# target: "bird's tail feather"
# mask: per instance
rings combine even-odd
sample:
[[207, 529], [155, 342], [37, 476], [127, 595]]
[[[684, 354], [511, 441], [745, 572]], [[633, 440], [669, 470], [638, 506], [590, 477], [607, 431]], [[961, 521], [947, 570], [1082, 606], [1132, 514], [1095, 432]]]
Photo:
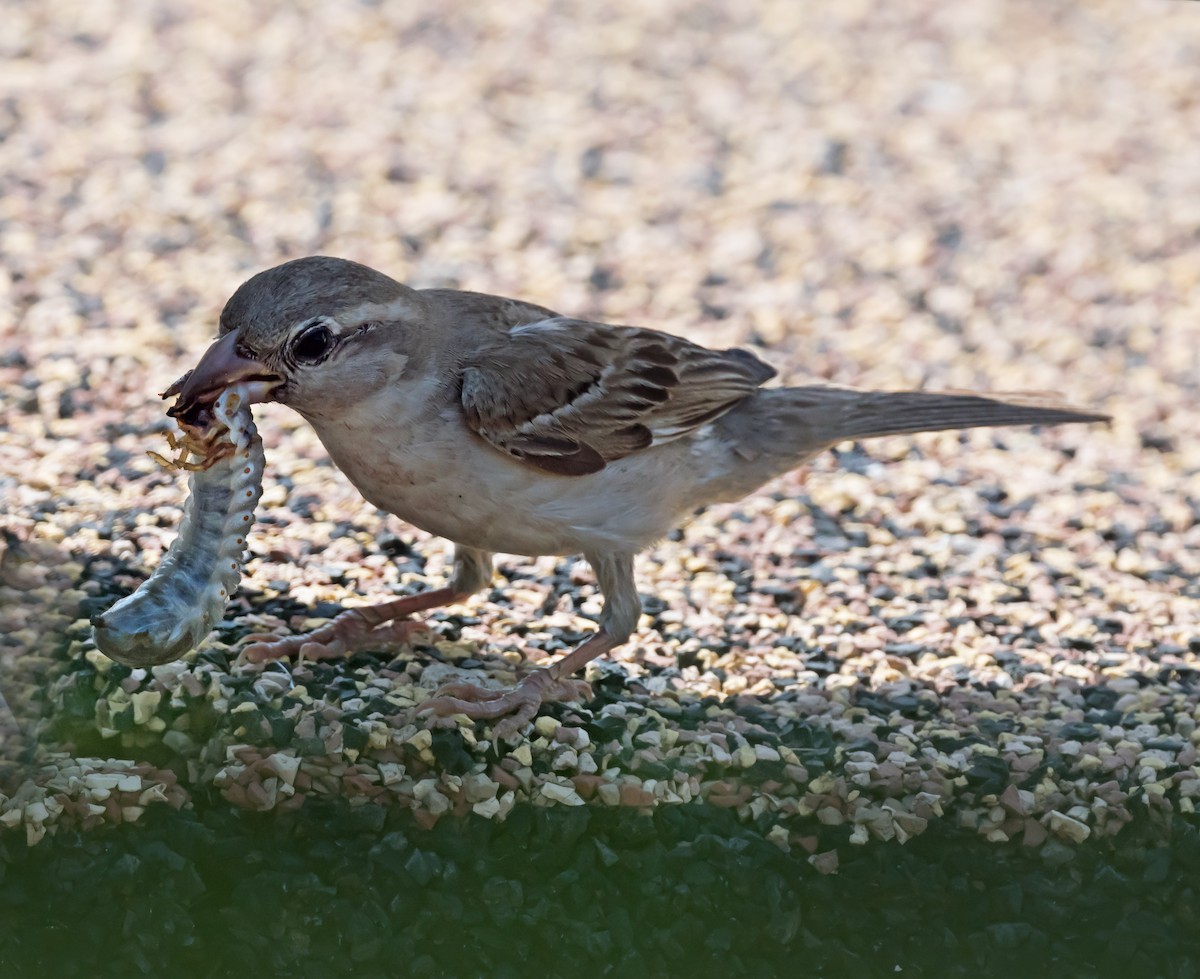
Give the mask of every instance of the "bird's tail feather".
[[788, 389], [801, 403], [809, 395], [827, 410], [833, 407], [829, 436], [834, 441], [942, 430], [1011, 425], [1044, 425], [1068, 423], [1110, 421], [1110, 416], [1102, 412], [1069, 404], [1045, 393], [979, 393], [960, 391], [923, 391], [873, 392], [845, 390], [843, 399], [833, 394], [840, 389], [815, 386]]

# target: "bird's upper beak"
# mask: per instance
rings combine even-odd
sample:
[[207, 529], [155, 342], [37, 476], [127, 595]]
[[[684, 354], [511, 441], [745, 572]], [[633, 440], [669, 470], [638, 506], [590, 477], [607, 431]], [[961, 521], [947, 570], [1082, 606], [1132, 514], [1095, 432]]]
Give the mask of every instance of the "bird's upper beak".
[[244, 356], [237, 350], [238, 331], [234, 330], [217, 340], [206, 350], [196, 367], [171, 385], [163, 394], [163, 398], [178, 396], [176, 404], [168, 411], [169, 415], [186, 420], [196, 414], [199, 409], [209, 406], [223, 390], [234, 384], [242, 384], [245, 391], [247, 404], [269, 400], [283, 379], [257, 359]]

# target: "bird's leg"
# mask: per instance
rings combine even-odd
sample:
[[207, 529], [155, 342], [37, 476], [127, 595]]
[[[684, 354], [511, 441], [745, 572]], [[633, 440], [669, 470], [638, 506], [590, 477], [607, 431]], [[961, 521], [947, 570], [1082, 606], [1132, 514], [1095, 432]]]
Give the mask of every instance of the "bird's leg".
[[412, 614], [458, 602], [482, 588], [492, 578], [491, 556], [488, 552], [456, 546], [453, 578], [448, 586], [372, 606], [345, 611], [323, 626], [309, 633], [281, 638], [267, 633], [247, 636], [239, 658], [252, 663], [299, 654], [301, 659], [325, 659], [348, 655], [359, 650], [383, 651], [407, 643], [413, 634], [427, 628], [423, 622], [407, 619]]
[[570, 677], [591, 661], [625, 642], [633, 632], [641, 611], [641, 603], [635, 587], [632, 554], [585, 555], [594, 570], [605, 600], [599, 631], [563, 658], [526, 676], [510, 691], [498, 691], [461, 683], [443, 686], [432, 699], [420, 705], [419, 713], [443, 716], [460, 713], [474, 719], [503, 718], [494, 727], [495, 736], [503, 738], [513, 735], [533, 719], [543, 702], [590, 698], [591, 692], [588, 683]]

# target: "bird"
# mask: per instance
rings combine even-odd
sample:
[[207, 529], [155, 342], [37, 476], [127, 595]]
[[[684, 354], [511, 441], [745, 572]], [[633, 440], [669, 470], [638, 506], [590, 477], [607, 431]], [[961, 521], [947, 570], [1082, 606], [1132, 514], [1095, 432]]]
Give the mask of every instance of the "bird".
[[412, 288], [361, 263], [329, 256], [309, 256], [263, 270], [240, 285], [221, 310], [218, 336], [196, 365], [163, 395], [177, 399], [169, 414], [194, 418], [230, 384], [241, 384], [251, 402], [275, 401], [293, 408], [312, 426], [332, 460], [369, 503], [455, 545], [452, 574], [444, 586], [341, 614], [313, 632], [296, 636], [248, 636], [241, 656], [252, 663], [289, 656], [333, 657], [405, 643], [420, 626], [411, 615], [463, 600], [491, 582], [494, 554], [584, 556], [604, 597], [597, 630], [568, 654], [502, 690], [450, 683], [421, 705], [423, 717], [493, 720], [496, 736], [510, 736], [536, 717], [545, 702], [587, 697], [588, 685], [572, 677], [587, 664], [630, 639], [642, 610], [634, 574], [635, 557], [705, 505], [736, 501], [840, 442], [871, 437], [974, 427], [1109, 421], [1109, 415], [1043, 394], [862, 390], [822, 383], [769, 387], [776, 371], [749, 350], [708, 348], [678, 336], [644, 327], [611, 325], [565, 316], [533, 303], [468, 291]]

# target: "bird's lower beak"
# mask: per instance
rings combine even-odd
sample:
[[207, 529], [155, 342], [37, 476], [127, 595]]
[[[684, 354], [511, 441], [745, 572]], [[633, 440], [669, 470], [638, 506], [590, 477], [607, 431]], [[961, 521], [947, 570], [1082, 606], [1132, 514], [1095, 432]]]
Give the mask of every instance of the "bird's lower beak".
[[245, 392], [247, 403], [254, 403], [270, 400], [283, 378], [272, 372], [259, 360], [243, 356], [237, 349], [237, 331], [232, 331], [213, 343], [204, 353], [196, 367], [171, 385], [163, 394], [163, 398], [178, 396], [177, 402], [168, 412], [170, 416], [186, 419], [195, 415], [198, 410], [211, 404], [223, 390], [234, 384], [241, 384]]

